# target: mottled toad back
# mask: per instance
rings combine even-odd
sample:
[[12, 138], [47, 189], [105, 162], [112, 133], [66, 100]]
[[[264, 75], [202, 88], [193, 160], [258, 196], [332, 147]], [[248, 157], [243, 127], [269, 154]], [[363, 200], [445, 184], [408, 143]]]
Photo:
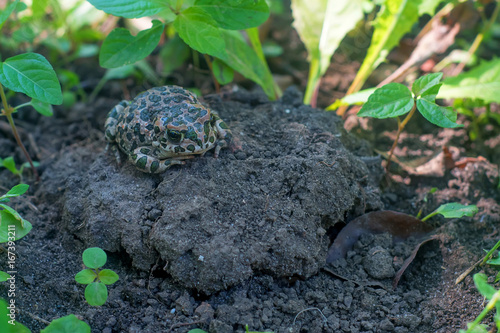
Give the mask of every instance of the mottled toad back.
[[192, 158], [197, 154], [202, 154], [215, 147], [214, 157], [218, 156], [220, 149], [229, 145], [232, 137], [231, 131], [217, 113], [202, 105], [194, 94], [178, 86], [165, 86], [153, 88], [137, 96], [132, 102], [122, 101], [109, 112], [105, 125], [105, 138], [111, 144], [116, 144], [142, 172], [159, 173], [164, 171], [174, 164], [186, 164], [183, 160]]

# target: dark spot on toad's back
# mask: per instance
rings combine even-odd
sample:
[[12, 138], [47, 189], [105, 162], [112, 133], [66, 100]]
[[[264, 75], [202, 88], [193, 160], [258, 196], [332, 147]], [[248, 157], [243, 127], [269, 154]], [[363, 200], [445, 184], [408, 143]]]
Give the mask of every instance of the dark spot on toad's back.
[[152, 131], [155, 126], [151, 123], [149, 123], [146, 127], [146, 128], [148, 131]]
[[161, 101], [161, 96], [155, 94], [151, 94], [148, 98], [150, 102], [157, 103]]
[[138, 159], [136, 163], [137, 167], [141, 169], [145, 169], [147, 161], [147, 158], [148, 157], [144, 156], [139, 159]]

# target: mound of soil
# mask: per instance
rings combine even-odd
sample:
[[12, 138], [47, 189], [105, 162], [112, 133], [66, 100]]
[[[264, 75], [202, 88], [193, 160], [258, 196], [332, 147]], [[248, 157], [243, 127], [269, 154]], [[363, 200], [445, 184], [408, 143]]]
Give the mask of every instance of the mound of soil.
[[[485, 161], [468, 164], [464, 169], [455, 169], [439, 178], [412, 177], [410, 186], [394, 184], [381, 194], [378, 185], [383, 175], [379, 157], [374, 157], [368, 144], [345, 132], [342, 121], [333, 114], [303, 106], [298, 91], [290, 89], [279, 102], [268, 102], [261, 94], [238, 91], [226, 96], [208, 96], [206, 101], [229, 124], [242, 149], [223, 150], [219, 158], [214, 160], [211, 152], [191, 160], [184, 166], [175, 166], [160, 175], [143, 174], [128, 163], [118, 165], [112, 153], [104, 151], [103, 124], [107, 113], [121, 98], [102, 99], [92, 105], [77, 104], [68, 114], [58, 113], [54, 119], [38, 119], [28, 112], [24, 123], [26, 140], [31, 135], [40, 146], [27, 145], [33, 154], [39, 154], [41, 181], [31, 185], [29, 195], [13, 200], [12, 204], [35, 228], [17, 244], [16, 276], [18, 320], [35, 331], [45, 327], [47, 321], [72, 313], [84, 320], [97, 332], [186, 332], [196, 327], [215, 333], [245, 332], [245, 324], [253, 331], [296, 332], [454, 332], [473, 319], [481, 309], [481, 298], [469, 277], [459, 286], [454, 286], [454, 279], [481, 256], [481, 249], [491, 247], [496, 241], [493, 232], [500, 219], [498, 169]], [[391, 209], [415, 215], [421, 207], [430, 212], [438, 205], [450, 201], [480, 205], [480, 213], [476, 217], [446, 222], [438, 217], [434, 222], [442, 239], [425, 244], [395, 290], [391, 286], [393, 276], [417, 244], [416, 240], [393, 244], [391, 235], [365, 235], [344, 258], [326, 267], [325, 258], [331, 235], [342, 222], [347, 222], [367, 211]], [[81, 253], [89, 246], [99, 246], [109, 252], [106, 266], [119, 274], [120, 280], [109, 288], [109, 299], [103, 307], [94, 308], [85, 303], [82, 286], [74, 282], [74, 275], [82, 268]], [[20, 153], [10, 139], [5, 136], [0, 153], [22, 159]], [[17, 183], [6, 170], [0, 170], [1, 184], [6, 188]], [[0, 296], [7, 298], [7, 288], [0, 287]], [[431, 187], [439, 188], [433, 196], [427, 195]]]

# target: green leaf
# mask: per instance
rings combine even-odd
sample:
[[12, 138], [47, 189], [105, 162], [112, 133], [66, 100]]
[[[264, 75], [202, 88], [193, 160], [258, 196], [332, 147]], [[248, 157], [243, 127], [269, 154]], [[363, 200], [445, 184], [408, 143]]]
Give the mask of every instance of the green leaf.
[[145, 0], [115, 0], [111, 1], [107, 0], [87, 0], [98, 9], [102, 10], [107, 13], [115, 16], [119, 16], [127, 18], [137, 18], [154, 15], [165, 9], [169, 7], [169, 2], [165, 1]]
[[2, 166], [9, 170], [12, 173], [16, 175], [20, 174], [19, 173], [19, 171], [16, 167], [15, 162], [12, 156], [10, 156], [2, 160], [0, 166]]
[[435, 211], [435, 213], [443, 215], [446, 218], [459, 218], [465, 216], [471, 217], [475, 215], [478, 211], [477, 205], [468, 205], [468, 206], [457, 203], [449, 203], [439, 206]]
[[0, 272], [0, 282], [4, 282], [8, 280], [11, 276], [11, 275], [5, 272], [1, 271]]
[[155, 48], [158, 44], [164, 29], [164, 24], [157, 20], [153, 20], [151, 28], [139, 32], [136, 36], [132, 36], [128, 30], [123, 28], [116, 28], [106, 38], [102, 45], [99, 57], [99, 62], [102, 67], [107, 68], [114, 68], [134, 63], [148, 56]]
[[311, 63], [308, 85], [304, 99], [305, 104], [309, 104], [311, 100], [312, 94], [321, 77], [326, 71], [330, 63], [330, 59], [347, 33], [353, 29], [359, 20], [363, 17], [362, 4], [363, 0], [321, 0], [317, 1], [299, 0], [292, 0], [291, 4], [294, 21], [293, 25], [305, 45], [309, 55], [309, 59]]
[[361, 117], [365, 117], [368, 116], [380, 119], [396, 117], [408, 113], [413, 108], [414, 102], [410, 90], [404, 85], [397, 83], [390, 83], [380, 88], [379, 88], [370, 96], [357, 115]]
[[19, 196], [23, 194], [29, 189], [29, 185], [25, 184], [19, 184], [11, 188], [5, 195], [5, 197], [15, 197]]
[[226, 46], [216, 22], [207, 12], [200, 8], [194, 7], [190, 7], [179, 14], [173, 23], [174, 27], [184, 42], [197, 51], [203, 54], [208, 54], [223, 60], [227, 59]]
[[46, 328], [39, 331], [42, 333], [70, 333], [74, 332], [83, 333], [90, 333], [91, 331], [90, 326], [86, 322], [79, 320], [75, 315], [71, 314], [70, 315], [53, 320]]
[[98, 277], [99, 280], [106, 285], [110, 285], [114, 283], [119, 280], [119, 276], [113, 271], [109, 269], [104, 269], [99, 272]]
[[102, 283], [98, 282], [94, 282], [90, 284], [85, 288], [85, 298], [89, 305], [94, 306], [99, 306], [103, 305], [106, 301], [108, 296], [108, 293], [106, 285]]
[[182, 66], [189, 57], [191, 53], [190, 49], [182, 39], [176, 34], [173, 38], [169, 39], [167, 43], [162, 46], [160, 52], [160, 57], [162, 61], [163, 66], [162, 71], [162, 75], [166, 76], [176, 69]]
[[35, 99], [52, 104], [58, 105], [62, 103], [62, 94], [60, 85], [56, 75], [51, 65], [42, 55], [35, 53], [25, 53], [7, 59], [2, 63], [0, 63], [0, 82], [8, 88], [14, 91], [23, 93]]
[[[12, 214], [11, 210], [3, 209], [5, 210], [0, 210], [0, 243], [6, 243], [10, 240], [9, 237], [14, 237], [14, 240], [18, 240], [25, 236], [32, 228], [31, 223], [21, 218], [21, 220]], [[9, 206], [7, 206], [0, 204], [0, 207], [4, 208]], [[17, 215], [20, 218], [19, 214], [14, 211]]]
[[478, 274], [474, 274], [473, 279], [476, 287], [481, 294], [482, 295], [489, 300], [493, 297], [493, 296], [497, 291], [494, 287], [488, 284], [486, 275], [482, 273], [476, 273]]
[[268, 97], [272, 100], [276, 98], [273, 78], [266, 64], [262, 62], [256, 52], [245, 41], [240, 33], [236, 31], [226, 30], [221, 30], [227, 49], [227, 58], [222, 61], [227, 64], [227, 65], [247, 78], [255, 82], [261, 86]]
[[[16, 321], [12, 324], [11, 320], [14, 320], [14, 318], [10, 316], [11, 311], [16, 311], [8, 308], [10, 305], [4, 299], [0, 298], [0, 332], [5, 333], [29, 333], [31, 332], [27, 327]], [[11, 299], [14, 301], [16, 299]], [[15, 313], [14, 316], [15, 318]]]
[[495, 257], [497, 258], [488, 259], [486, 263], [490, 265], [496, 266], [500, 266], [500, 257]]
[[52, 116], [53, 114], [53, 109], [51, 104], [39, 101], [40, 100], [32, 99], [31, 104], [36, 111], [45, 116]]
[[99, 268], [105, 265], [105, 264], [107, 260], [107, 256], [105, 252], [100, 248], [96, 247], [92, 247], [94, 248], [89, 248], [84, 251], [82, 255], [82, 258], [85, 265], [90, 268], [95, 269]]
[[420, 113], [430, 122], [438, 126], [445, 128], [454, 128], [463, 127], [464, 125], [456, 123], [457, 113], [450, 107], [443, 107], [438, 105], [423, 98], [419, 98], [421, 99], [417, 99], [417, 108]]
[[217, 58], [213, 60], [212, 65], [212, 71], [214, 76], [219, 83], [223, 85], [230, 83], [233, 79], [234, 77], [234, 73], [233, 69]]
[[[412, 86], [412, 91], [415, 96], [416, 97], [420, 96], [424, 94], [429, 97], [429, 90], [440, 84], [440, 81], [443, 75], [442, 73], [433, 73], [421, 77], [414, 81], [413, 85]], [[435, 95], [434, 98], [435, 100]]]
[[0, 28], [2, 27], [5, 22], [12, 13], [16, 8], [17, 4], [18, 4], [19, 0], [15, 0], [15, 1], [9, 4], [0, 14]]
[[265, 0], [256, 0], [252, 1], [244, 0], [222, 0], [218, 1], [208, 0], [197, 0], [194, 5], [200, 8], [207, 12], [217, 23], [220, 28], [232, 30], [242, 30], [253, 27], [256, 27], [263, 23], [268, 19], [270, 11], [268, 6]]
[[493, 102], [500, 103], [500, 58], [489, 61], [485, 61], [476, 67], [467, 72], [455, 77], [450, 77], [445, 79], [437, 97], [440, 98], [463, 98], [482, 99], [485, 103], [489, 103]]
[[207, 332], [201, 329], [193, 329], [189, 331], [187, 332], [189, 333], [207, 333]]
[[[419, 16], [421, 16], [425, 14], [428, 14], [432, 16], [434, 15], [436, 7], [444, 0], [422, 0], [420, 4], [419, 5]], [[446, 3], [450, 2], [451, 1], [447, 0]]]
[[97, 277], [97, 275], [94, 270], [90, 269], [84, 269], [76, 274], [75, 277], [75, 281], [81, 284], [89, 284], [93, 282], [94, 282]]
[[393, 48], [398, 45], [400, 40], [406, 33], [410, 31], [414, 23], [417, 22], [419, 16], [418, 7], [423, 0], [386, 0], [380, 10], [374, 23], [375, 28], [372, 38], [371, 43], [366, 56], [357, 74], [353, 84], [355, 86], [353, 92], [360, 90], [367, 78], [378, 65], [386, 59], [386, 57]]

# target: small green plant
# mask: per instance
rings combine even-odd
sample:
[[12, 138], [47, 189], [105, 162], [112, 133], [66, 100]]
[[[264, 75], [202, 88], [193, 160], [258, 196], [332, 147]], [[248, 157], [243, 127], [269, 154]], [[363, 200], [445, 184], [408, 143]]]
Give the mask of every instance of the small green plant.
[[75, 315], [71, 314], [54, 320], [45, 328], [40, 331], [42, 333], [61, 333], [65, 332], [82, 333], [90, 333], [91, 331], [90, 327], [87, 323], [83, 321], [78, 319]]
[[[155, 1], [117, 0], [112, 2], [105, 0], [88, 0], [91, 4], [109, 14], [126, 18], [137, 18], [156, 15], [163, 20], [153, 19], [151, 28], [140, 31], [136, 36], [132, 36], [128, 29], [116, 28], [107, 37], [102, 45], [99, 56], [100, 65], [105, 68], [114, 68], [135, 63], [152, 53], [160, 41], [167, 24], [176, 31], [181, 40], [194, 50], [204, 55], [207, 62], [215, 78], [220, 82], [226, 83], [232, 79], [232, 71], [238, 71], [244, 76], [260, 85], [268, 96], [272, 99], [276, 99], [281, 93], [275, 84], [266, 62], [264, 56], [256, 27], [266, 21], [269, 16], [269, 8], [265, 0], [246, 1], [242, 0], [223, 0], [219, 1], [201, 0], [177, 0]], [[238, 30], [245, 30], [251, 45], [248, 45], [243, 36]], [[178, 52], [167, 52], [175, 59], [171, 62], [177, 62]], [[213, 62], [208, 56], [215, 57]], [[176, 45], [180, 46], [177, 40]]]
[[[457, 117], [457, 113], [450, 107], [439, 106], [435, 102], [436, 97], [442, 84], [440, 81], [442, 77], [442, 73], [432, 73], [415, 80], [411, 90], [402, 84], [398, 83], [390, 83], [377, 89], [371, 94], [366, 102], [358, 113], [358, 116], [363, 117], [369, 116], [380, 119], [391, 118], [398, 118], [398, 128], [395, 140], [389, 152], [386, 169], [389, 170], [390, 163], [395, 149], [399, 140], [400, 135], [409, 121], [417, 110], [430, 122], [440, 127], [451, 128], [463, 127], [463, 125], [456, 123]], [[407, 116], [401, 121], [398, 117], [407, 114]]]
[[[8, 259], [7, 264], [11, 271], [15, 271], [13, 260], [13, 257], [15, 260], [15, 254], [11, 253], [9, 249], [13, 246], [14, 241], [18, 240], [25, 236], [32, 228], [31, 223], [21, 217], [17, 211], [7, 205], [11, 198], [20, 196], [28, 190], [29, 186], [25, 184], [20, 184], [15, 186], [5, 194], [0, 197], [0, 243], [8, 243], [7, 251]], [[11, 278], [10, 274], [0, 271], [0, 282], [4, 282]]]
[[115, 272], [109, 269], [101, 269], [105, 264], [107, 260], [107, 255], [103, 250], [97, 247], [89, 248], [84, 251], [82, 255], [83, 262], [87, 268], [76, 274], [75, 278], [76, 282], [88, 285], [85, 289], [85, 298], [88, 303], [93, 306], [101, 306], [106, 302], [108, 295], [108, 291], [106, 285], [110, 285], [118, 281], [119, 277]]
[[[23, 54], [17, 55], [0, 62], [0, 96], [3, 108], [1, 110], [0, 115], [6, 117], [12, 129], [12, 131], [17, 143], [22, 150], [33, 170], [34, 175], [38, 178], [38, 174], [32, 161], [18, 134], [12, 115], [22, 107], [31, 106], [36, 110], [43, 115], [48, 116], [52, 115], [52, 109], [51, 104], [57, 105], [62, 103], [62, 94], [60, 85], [57, 77], [50, 63], [40, 54], [28, 52]], [[8, 104], [4, 88], [5, 87], [15, 92], [22, 92], [33, 99], [29, 102], [13, 107]], [[0, 28], [10, 15], [15, 11], [20, 1], [16, 0], [9, 5], [0, 15]]]
[[[19, 169], [16, 167], [15, 162], [12, 156], [10, 156], [4, 159], [0, 158], [0, 167], [4, 167], [7, 169], [13, 174], [19, 177], [20, 181], [20, 183], [23, 183], [23, 172], [25, 168], [30, 166], [29, 162], [26, 162], [21, 165]], [[38, 168], [39, 164], [40, 163], [33, 161], [33, 165]]]
[[430, 218], [436, 215], [440, 214], [446, 218], [460, 218], [464, 216], [473, 217], [478, 211], [477, 205], [464, 205], [457, 203], [448, 203], [440, 206], [435, 210], [420, 220], [424, 222]]

